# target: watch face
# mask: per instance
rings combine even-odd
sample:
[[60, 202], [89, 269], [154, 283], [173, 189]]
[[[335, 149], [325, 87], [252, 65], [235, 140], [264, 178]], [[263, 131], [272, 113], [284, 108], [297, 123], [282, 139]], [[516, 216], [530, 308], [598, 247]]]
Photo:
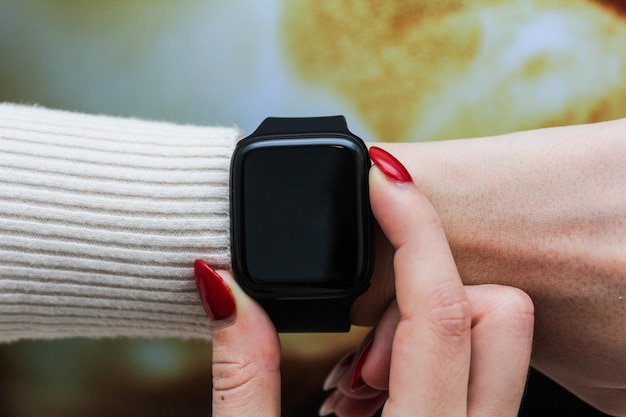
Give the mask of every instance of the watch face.
[[368, 278], [370, 213], [367, 189], [367, 172], [369, 161], [361, 146], [346, 138], [287, 138], [253, 142], [239, 150], [234, 156], [232, 193], [233, 239], [234, 266], [236, 275], [244, 275], [246, 284], [261, 291], [282, 287], [292, 287], [310, 291], [314, 289], [340, 290], [353, 287]]

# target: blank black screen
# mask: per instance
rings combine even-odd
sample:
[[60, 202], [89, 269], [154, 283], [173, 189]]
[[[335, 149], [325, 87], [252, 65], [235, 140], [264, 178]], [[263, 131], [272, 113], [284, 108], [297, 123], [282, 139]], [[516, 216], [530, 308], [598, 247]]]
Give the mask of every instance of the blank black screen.
[[257, 282], [282, 283], [310, 283], [314, 284], [350, 282], [354, 279], [357, 266], [359, 207], [356, 182], [357, 173], [353, 151], [341, 146], [293, 146], [295, 147], [257, 148], [249, 151], [243, 162], [242, 190], [244, 203], [243, 230], [246, 263], [250, 277]]

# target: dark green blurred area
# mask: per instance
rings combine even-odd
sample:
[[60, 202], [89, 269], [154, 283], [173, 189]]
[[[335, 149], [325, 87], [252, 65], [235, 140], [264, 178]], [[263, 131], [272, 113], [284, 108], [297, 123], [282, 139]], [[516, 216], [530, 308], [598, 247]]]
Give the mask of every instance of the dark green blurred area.
[[54, 341], [26, 341], [0, 347], [0, 415], [7, 416], [79, 416], [141, 415], [162, 416], [180, 415], [193, 416], [206, 415], [210, 407], [210, 388], [211, 384], [210, 367], [210, 345], [204, 342], [165, 340], [158, 341], [144, 340], [91, 340], [73, 339]]
[[[211, 415], [211, 346], [207, 342], [187, 340], [104, 339], [100, 340], [69, 339], [48, 341], [25, 341], [0, 346], [0, 415], [5, 417], [58, 416], [72, 417], [87, 416], [193, 416]], [[283, 407], [285, 416], [315, 416], [326, 395], [321, 390], [323, 380], [336, 361], [353, 347], [363, 335], [363, 329], [346, 335], [287, 335], [282, 338], [283, 354]]]

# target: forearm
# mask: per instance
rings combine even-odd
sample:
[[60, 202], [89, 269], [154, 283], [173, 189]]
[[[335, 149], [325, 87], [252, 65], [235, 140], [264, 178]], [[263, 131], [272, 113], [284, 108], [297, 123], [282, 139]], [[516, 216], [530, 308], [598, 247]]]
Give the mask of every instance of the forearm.
[[193, 259], [203, 258], [217, 267], [227, 267], [230, 262], [228, 204], [228, 169], [230, 156], [238, 134], [236, 129], [204, 128], [59, 112], [22, 106], [0, 105], [0, 341], [34, 338], [125, 336], [209, 337], [208, 326], [197, 296], [192, 267]]
[[[626, 119], [607, 123], [532, 131], [481, 139], [413, 144], [383, 144], [399, 157], [434, 204], [441, 217], [460, 272], [466, 284], [497, 283], [519, 287], [532, 296], [537, 314], [534, 365], [563, 379], [568, 374], [606, 381], [622, 379], [626, 364], [618, 360], [626, 349], [626, 165]], [[388, 265], [380, 265], [377, 272], [389, 282]], [[377, 283], [383, 290], [390, 285]]]

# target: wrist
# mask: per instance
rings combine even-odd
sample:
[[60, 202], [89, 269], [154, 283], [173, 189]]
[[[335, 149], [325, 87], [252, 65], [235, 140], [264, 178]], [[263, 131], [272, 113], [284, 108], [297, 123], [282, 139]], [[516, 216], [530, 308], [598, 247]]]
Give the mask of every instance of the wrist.
[[[526, 177], [530, 164], [519, 163], [524, 157], [520, 149], [510, 149], [512, 144], [528, 145], [527, 140], [512, 140], [509, 136], [488, 138], [432, 142], [375, 144], [396, 156], [409, 171], [416, 185], [430, 200], [440, 217], [461, 276], [466, 284], [491, 283], [512, 284], [508, 277], [499, 276], [498, 269], [487, 270], [491, 263], [484, 261], [505, 246], [501, 241], [503, 236], [515, 240], [519, 238], [515, 231], [519, 229], [512, 222], [519, 207], [513, 185]], [[356, 300], [352, 309], [352, 323], [360, 325], [374, 325], [395, 295], [393, 264], [394, 250], [379, 229], [376, 238], [374, 273], [370, 289]], [[503, 185], [505, 176], [511, 184]]]

